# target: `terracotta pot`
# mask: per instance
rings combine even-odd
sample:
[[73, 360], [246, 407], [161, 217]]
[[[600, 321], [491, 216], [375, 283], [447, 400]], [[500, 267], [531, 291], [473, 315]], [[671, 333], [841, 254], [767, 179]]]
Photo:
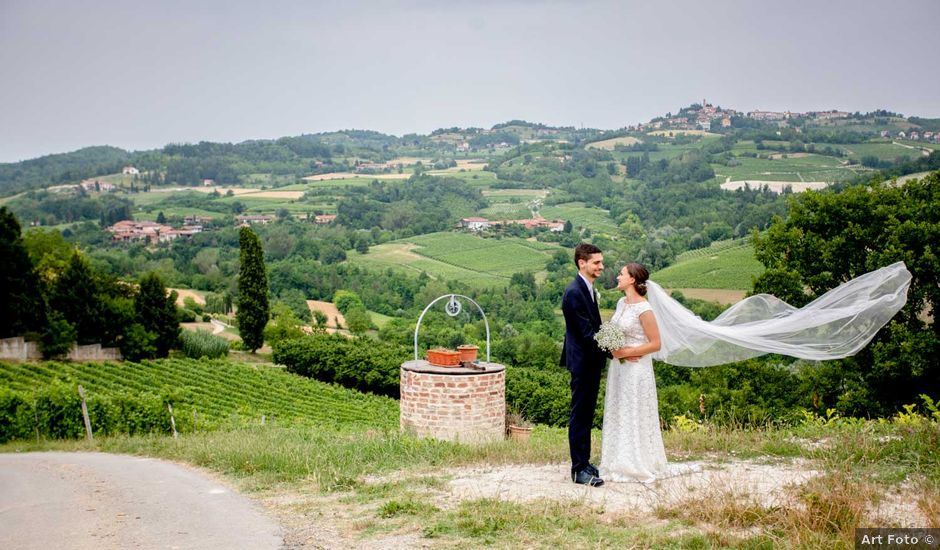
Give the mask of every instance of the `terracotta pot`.
[[476, 360], [479, 347], [475, 345], [470, 344], [466, 345], [461, 345], [456, 348], [460, 354], [460, 361], [466, 361], [471, 362]]
[[456, 367], [460, 365], [460, 353], [453, 350], [437, 348], [439, 349], [429, 349], [427, 353], [427, 359], [429, 363], [435, 366]]
[[513, 425], [509, 425], [509, 439], [520, 442], [527, 442], [530, 436], [533, 429], [532, 427], [525, 427]]

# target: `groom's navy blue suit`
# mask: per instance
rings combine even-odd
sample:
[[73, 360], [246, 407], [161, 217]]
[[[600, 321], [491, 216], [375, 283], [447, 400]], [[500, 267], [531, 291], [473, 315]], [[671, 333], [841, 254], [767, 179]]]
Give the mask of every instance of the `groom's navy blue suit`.
[[586, 283], [579, 275], [566, 287], [561, 304], [566, 326], [565, 339], [560, 361], [571, 373], [571, 388], [572, 396], [568, 435], [573, 474], [586, 468], [589, 464], [591, 449], [591, 431], [593, 424], [599, 389], [602, 369], [609, 355], [598, 347], [594, 337], [601, 324], [601, 318], [597, 304]]

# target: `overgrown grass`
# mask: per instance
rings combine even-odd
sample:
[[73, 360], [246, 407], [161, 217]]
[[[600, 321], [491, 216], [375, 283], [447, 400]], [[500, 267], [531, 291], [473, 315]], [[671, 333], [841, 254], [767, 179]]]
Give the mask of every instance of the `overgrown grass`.
[[195, 359], [204, 358], [214, 359], [226, 356], [229, 350], [229, 342], [225, 339], [203, 330], [190, 331], [188, 330], [182, 332], [180, 336], [182, 351], [186, 356]]

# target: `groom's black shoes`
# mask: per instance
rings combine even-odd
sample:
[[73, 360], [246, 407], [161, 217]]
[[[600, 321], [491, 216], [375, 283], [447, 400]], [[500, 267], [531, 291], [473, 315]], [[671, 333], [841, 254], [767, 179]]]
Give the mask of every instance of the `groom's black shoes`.
[[588, 463], [584, 470], [585, 471], [590, 474], [596, 477], [600, 477], [599, 471], [595, 465]]
[[590, 473], [587, 468], [572, 474], [572, 480], [578, 484], [588, 485], [592, 487], [599, 487], [604, 484], [604, 480]]

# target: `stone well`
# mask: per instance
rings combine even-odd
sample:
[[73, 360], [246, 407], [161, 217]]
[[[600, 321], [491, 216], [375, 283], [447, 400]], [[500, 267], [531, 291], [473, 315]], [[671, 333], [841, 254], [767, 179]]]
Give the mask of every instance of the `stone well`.
[[443, 440], [467, 442], [484, 442], [502, 440], [505, 435], [505, 365], [487, 362], [476, 362], [477, 368], [435, 366], [424, 360], [412, 360], [402, 364], [400, 372], [400, 424], [402, 432]]

